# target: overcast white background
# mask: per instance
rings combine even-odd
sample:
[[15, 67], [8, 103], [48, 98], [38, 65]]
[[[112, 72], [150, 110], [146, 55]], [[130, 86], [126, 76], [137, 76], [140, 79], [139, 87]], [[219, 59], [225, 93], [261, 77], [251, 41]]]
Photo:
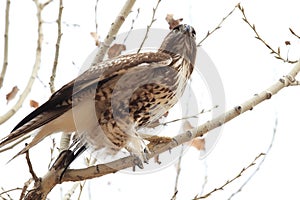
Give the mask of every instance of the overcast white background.
[[[299, 145], [300, 140], [298, 123], [300, 92], [300, 87], [290, 87], [248, 112], [226, 124], [223, 128], [222, 135], [215, 148], [203, 161], [199, 159], [200, 152], [192, 148], [183, 157], [179, 186], [178, 199], [190, 199], [201, 192], [204, 176], [208, 176], [205, 191], [209, 191], [223, 184], [229, 179], [237, 175], [242, 168], [247, 166], [259, 153], [266, 152], [272, 138], [276, 115], [278, 119], [277, 131], [273, 146], [259, 172], [234, 199], [298, 199], [300, 195], [297, 183], [300, 178]], [[224, 23], [221, 28], [205, 41], [202, 47], [213, 61], [222, 79], [226, 97], [226, 105], [228, 109], [248, 99], [277, 81], [281, 76], [287, 74], [293, 65], [283, 63], [272, 56], [267, 48], [254, 38], [254, 33], [242, 19], [241, 13], [237, 10]], [[11, 0], [9, 43], [9, 64], [4, 86], [0, 91], [0, 114], [4, 114], [17, 100], [13, 100], [6, 105], [5, 96], [16, 84], [22, 93], [28, 79], [35, 59], [36, 37], [36, 10], [33, 1]], [[89, 32], [95, 31], [94, 16], [95, 1], [75, 1], [65, 0], [64, 4], [63, 17], [63, 32], [57, 76], [55, 83], [57, 89], [75, 77], [86, 58], [95, 47]], [[275, 49], [280, 46], [283, 57], [289, 52], [289, 59], [298, 60], [300, 53], [300, 41], [289, 33], [289, 26], [300, 35], [299, 19], [300, 21], [299, 2], [295, 0], [277, 1], [266, 0], [262, 1], [240, 1], [248, 17], [262, 37]], [[139, 175], [119, 173], [110, 175], [90, 181], [85, 187], [90, 191], [91, 199], [170, 199], [173, 194], [177, 167], [172, 166], [158, 172]], [[157, 11], [154, 28], [168, 28], [165, 18], [166, 14], [173, 13], [176, 18], [183, 18], [185, 23], [190, 24], [197, 30], [197, 42], [217, 25], [238, 2], [231, 0], [224, 1], [216, 0], [207, 1], [189, 0], [162, 0]], [[19, 112], [7, 122], [0, 126], [1, 138], [8, 134], [15, 125], [32, 110], [29, 105], [29, 100], [34, 99], [41, 103], [47, 100], [51, 94], [48, 84], [52, 68], [56, 38], [56, 23], [58, 1], [54, 1], [44, 10], [43, 19], [47, 22], [43, 25], [44, 33], [42, 64], [39, 73], [40, 80], [36, 80], [32, 91]], [[22, 187], [24, 182], [30, 177], [24, 157], [20, 157], [8, 164], [5, 163], [23, 146], [21, 145], [10, 152], [0, 155], [0, 186], [6, 190], [17, 187]], [[99, 34], [102, 40], [125, 1], [119, 0], [109, 1], [99, 0], [98, 12]], [[152, 8], [156, 5], [156, 1], [140, 1], [135, 6], [119, 32], [129, 31], [131, 20], [135, 18], [137, 9], [140, 8], [140, 14], [133, 28], [145, 28], [151, 22]], [[51, 143], [49, 139], [31, 150], [33, 165], [39, 177], [45, 174], [50, 156], [49, 150]], [[209, 199], [226, 199], [240, 187], [254, 170], [255, 165], [241, 177], [222, 191], [214, 193]], [[48, 197], [52, 199], [57, 199], [71, 188], [73, 183], [62, 183], [61, 189], [58, 185]], [[0, 35], [4, 34], [5, 1], [0, 1]], [[0, 39], [0, 60], [3, 61], [3, 39]], [[291, 46], [286, 47], [285, 41], [291, 41]], [[89, 195], [84, 193], [82, 199], [88, 199]], [[20, 191], [11, 193], [13, 197], [18, 195]], [[72, 199], [78, 199], [75, 194]]]

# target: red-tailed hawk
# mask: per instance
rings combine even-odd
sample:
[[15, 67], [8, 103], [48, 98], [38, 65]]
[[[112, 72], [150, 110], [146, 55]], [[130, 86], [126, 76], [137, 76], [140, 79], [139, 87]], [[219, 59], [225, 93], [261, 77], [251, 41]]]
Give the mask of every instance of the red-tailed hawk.
[[95, 149], [106, 149], [110, 154], [114, 154], [124, 147], [134, 155], [146, 161], [147, 148], [143, 140], [138, 133], [139, 129], [148, 125], [158, 119], [172, 107], [173, 107], [181, 96], [185, 88], [187, 82], [193, 70], [196, 54], [195, 32], [194, 28], [188, 25], [178, 25], [170, 31], [170, 32], [165, 38], [157, 52], [138, 53], [120, 56], [112, 59], [107, 60], [90, 67], [89, 69], [72, 81], [65, 85], [51, 96], [50, 99], [27, 116], [20, 122], [16, 126], [9, 135], [2, 139], [0, 144], [0, 148], [21, 138], [35, 130], [36, 134], [30, 143], [16, 155], [22, 154], [51, 134], [58, 132], [72, 133], [75, 132], [78, 134], [79, 144], [81, 151], [88, 147]]

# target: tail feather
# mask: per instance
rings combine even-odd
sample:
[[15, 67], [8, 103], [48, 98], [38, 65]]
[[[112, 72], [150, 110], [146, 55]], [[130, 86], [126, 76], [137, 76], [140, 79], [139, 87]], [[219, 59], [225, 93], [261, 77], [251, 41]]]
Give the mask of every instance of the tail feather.
[[21, 138], [27, 137], [26, 136], [30, 133], [26, 132], [25, 132], [17, 130], [15, 131], [14, 131], [7, 136], [2, 139], [0, 143], [0, 148], [1, 148]]
[[[75, 127], [72, 116], [72, 112], [66, 112], [64, 108], [63, 110], [58, 111], [44, 112], [37, 115], [32, 119], [28, 119], [24, 121], [22, 126], [16, 125], [20, 128], [15, 128], [9, 135], [3, 138], [0, 142], [0, 153], [4, 149], [3, 147], [14, 142], [18, 143], [18, 139], [20, 141], [27, 136], [32, 134], [31, 132], [35, 130], [36, 134], [31, 142], [14, 157], [14, 158], [24, 153], [44, 139], [46, 137], [54, 133], [62, 131], [65, 132], [73, 132]], [[50, 121], [48, 120], [53, 119]]]
[[43, 128], [41, 128], [37, 134], [38, 135], [35, 135], [31, 142], [28, 144], [19, 152], [10, 160], [12, 160], [17, 157], [25, 153], [31, 148], [37, 144], [50, 134], [52, 134]]

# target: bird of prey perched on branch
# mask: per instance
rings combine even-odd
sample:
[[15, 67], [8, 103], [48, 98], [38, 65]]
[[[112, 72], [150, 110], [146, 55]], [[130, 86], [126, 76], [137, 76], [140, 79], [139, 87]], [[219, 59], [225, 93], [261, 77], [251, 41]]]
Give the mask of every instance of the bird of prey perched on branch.
[[163, 41], [158, 51], [124, 55], [93, 65], [86, 71], [54, 93], [47, 101], [19, 122], [9, 135], [3, 138], [0, 143], [0, 149], [6, 145], [21, 139], [36, 129], [36, 133], [31, 142], [16, 155], [23, 154], [46, 137], [56, 132], [77, 133], [81, 151], [87, 148], [91, 148], [95, 150], [104, 149], [112, 155], [125, 148], [132, 154], [146, 162], [146, 154], [148, 150], [143, 139], [138, 133], [139, 129], [145, 127], [159, 118], [177, 103], [183, 92], [193, 70], [196, 54], [195, 32], [194, 28], [188, 25], [181, 24], [172, 29]]

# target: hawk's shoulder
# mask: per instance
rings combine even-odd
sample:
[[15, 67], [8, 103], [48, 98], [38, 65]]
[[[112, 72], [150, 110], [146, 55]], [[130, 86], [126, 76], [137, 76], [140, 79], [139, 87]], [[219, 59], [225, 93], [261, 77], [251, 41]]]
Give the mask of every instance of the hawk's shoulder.
[[62, 95], [65, 96], [65, 94], [71, 92], [74, 94], [83, 90], [83, 89], [99, 83], [108, 81], [109, 79], [119, 75], [121, 75], [132, 70], [136, 70], [141, 67], [149, 67], [164, 66], [169, 65], [172, 61], [172, 57], [168, 54], [158, 51], [160, 52], [150, 52], [130, 54], [124, 55], [101, 62], [92, 66], [87, 70], [75, 79], [64, 86], [59, 90], [53, 94], [51, 98], [56, 98]]

